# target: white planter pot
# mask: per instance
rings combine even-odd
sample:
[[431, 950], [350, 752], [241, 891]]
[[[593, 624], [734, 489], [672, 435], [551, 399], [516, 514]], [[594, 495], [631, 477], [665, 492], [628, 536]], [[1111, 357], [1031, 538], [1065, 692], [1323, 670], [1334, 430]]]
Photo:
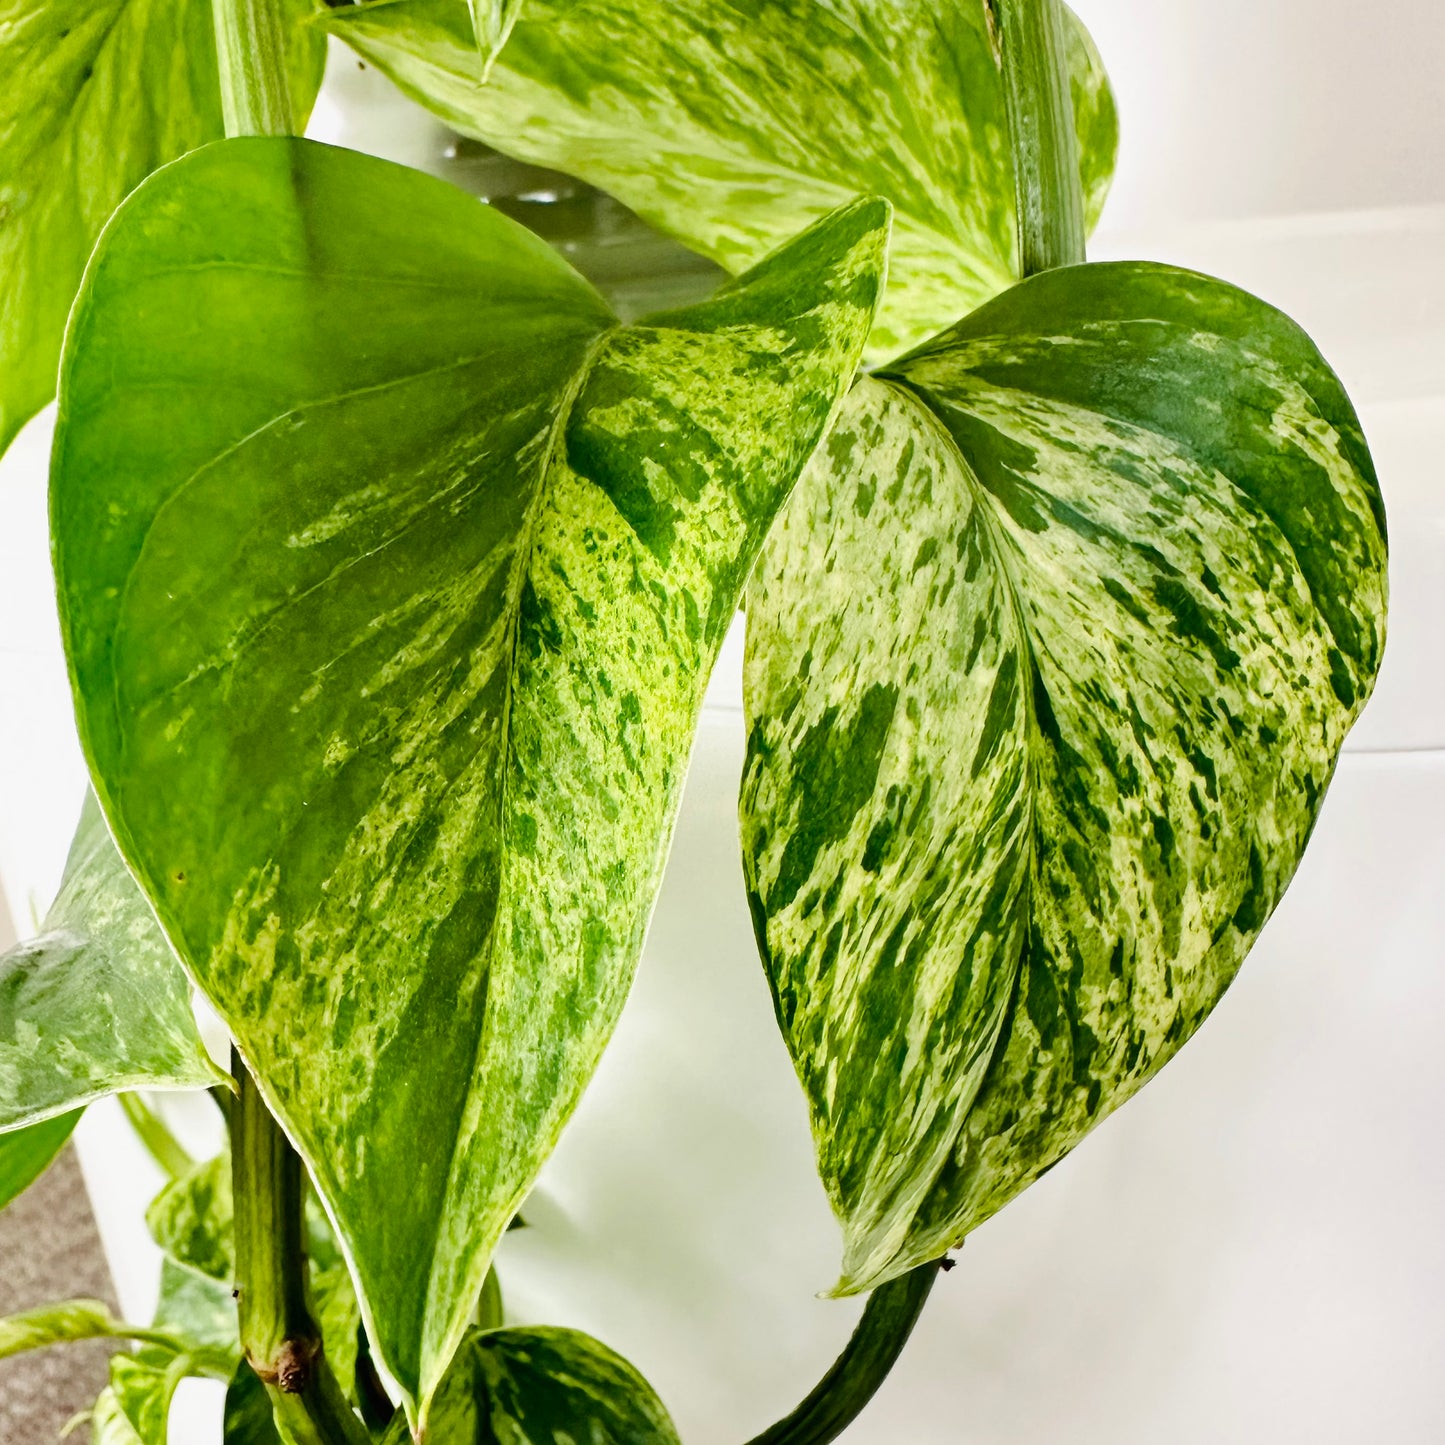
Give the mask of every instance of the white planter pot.
[[[1156, 1082], [1043, 1181], [976, 1234], [937, 1290], [903, 1362], [848, 1439], [851, 1445], [1089, 1445], [1420, 1442], [1444, 1439], [1445, 1171], [1435, 1142], [1445, 1074], [1435, 1023], [1445, 1008], [1445, 648], [1445, 503], [1436, 461], [1445, 438], [1445, 213], [1421, 210], [1387, 216], [1231, 226], [1110, 246], [1215, 271], [1277, 300], [1313, 330], [1357, 398], [1379, 464], [1394, 536], [1392, 637], [1377, 698], [1351, 741], [1299, 876], [1216, 1018]], [[660, 1389], [689, 1445], [733, 1445], [792, 1407], [843, 1345], [859, 1306], [815, 1299], [835, 1276], [837, 1236], [812, 1169], [804, 1107], [772, 1018], [744, 901], [736, 835], [736, 788], [743, 743], [735, 635], [709, 694], [673, 852], [633, 998], [592, 1089], [525, 1211], [530, 1227], [507, 1237], [499, 1266], [512, 1319], [580, 1325], [629, 1356]], [[83, 788], [54, 616], [43, 519], [44, 421], [0, 465], [0, 874], [19, 924], [54, 891]], [[147, 1316], [157, 1262], [138, 1215], [160, 1180], [113, 1108], [96, 1107], [77, 1133], [83, 1165], [126, 1311]], [[219, 1389], [189, 1385], [177, 1400], [174, 1437], [191, 1445], [217, 1440]]]

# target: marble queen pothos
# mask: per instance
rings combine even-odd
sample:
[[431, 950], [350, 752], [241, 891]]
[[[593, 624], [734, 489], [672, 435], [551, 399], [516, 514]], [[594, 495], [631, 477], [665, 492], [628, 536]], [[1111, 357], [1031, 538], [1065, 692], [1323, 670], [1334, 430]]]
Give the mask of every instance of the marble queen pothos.
[[809, 1099], [821, 1172], [846, 1233], [841, 1293], [867, 1289], [945, 1251], [1045, 1170], [1167, 1061], [1215, 1005], [1287, 885], [1310, 833], [1345, 734], [1368, 696], [1381, 657], [1386, 586], [1384, 517], [1369, 456], [1347, 396], [1302, 331], [1270, 307], [1221, 282], [1159, 265], [1130, 263], [1063, 268], [1026, 281], [852, 391], [843, 417], [801, 481], [749, 587], [746, 689], [749, 735], [741, 814], [750, 894], [780, 1023]]

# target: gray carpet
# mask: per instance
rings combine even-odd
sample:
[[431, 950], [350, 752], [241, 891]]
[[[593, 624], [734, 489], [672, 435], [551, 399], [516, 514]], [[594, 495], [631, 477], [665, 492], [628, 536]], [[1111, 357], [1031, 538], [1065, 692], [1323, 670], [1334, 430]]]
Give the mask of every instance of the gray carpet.
[[[115, 1308], [113, 1291], [90, 1206], [73, 1149], [67, 1146], [44, 1176], [0, 1213], [0, 1316], [60, 1299], [82, 1296], [105, 1299]], [[109, 1346], [102, 1341], [53, 1347], [0, 1362], [0, 1445], [52, 1445], [65, 1423], [79, 1411], [88, 1409], [106, 1382]], [[0, 894], [0, 949], [10, 942], [10, 922]], [[70, 1441], [89, 1441], [89, 1428], [78, 1428]]]

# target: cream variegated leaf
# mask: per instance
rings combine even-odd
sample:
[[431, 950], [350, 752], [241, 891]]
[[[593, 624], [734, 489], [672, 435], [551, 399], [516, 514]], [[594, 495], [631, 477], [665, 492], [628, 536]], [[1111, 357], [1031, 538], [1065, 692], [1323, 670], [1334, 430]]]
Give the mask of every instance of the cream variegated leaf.
[[678, 1445], [677, 1433], [663, 1404], [636, 1370], [613, 1351], [581, 1331], [549, 1327], [472, 1331], [464, 1341], [437, 1395], [429, 1439], [433, 1445], [465, 1445], [492, 1440], [502, 1445], [558, 1445], [573, 1441], [590, 1445]]
[[93, 796], [87, 798], [60, 889], [39, 934], [0, 955], [0, 1142], [9, 1137], [5, 1131], [37, 1126], [108, 1094], [137, 1089], [203, 1089], [226, 1080], [206, 1054], [191, 1008], [189, 984], [142, 891], [125, 868]]
[[[896, 209], [887, 288], [867, 354], [878, 361], [922, 340], [1009, 284], [1018, 274], [1013, 174], [996, 43], [984, 0], [771, 0], [744, 4], [724, 0], [529, 0], [484, 83], [467, 0], [390, 0], [329, 11], [330, 28], [453, 126], [512, 155], [577, 175], [619, 198], [656, 226], [738, 273], [821, 215], [859, 193], [885, 195]], [[1118, 120], [1103, 64], [1082, 25], [1070, 14], [1069, 43], [1084, 189], [1090, 221], [1097, 220], [1113, 172]]]
[[126, 1329], [123, 1323], [115, 1318], [104, 1301], [74, 1298], [0, 1318], [0, 1360], [28, 1351], [66, 1342], [85, 1339], [126, 1337]]
[[842, 1291], [865, 1289], [955, 1245], [1141, 1086], [1195, 1030], [1225, 989], [1294, 872], [1348, 728], [1369, 694], [1384, 642], [1384, 519], [1368, 453], [1348, 399], [1308, 339], [1281, 314], [1219, 281], [1143, 263], [1069, 268], [1025, 281], [855, 393], [785, 512], [749, 592], [744, 857], [778, 1015], [811, 1105], [821, 1173], [846, 1233]]
[[473, 1311], [490, 1255], [587, 1084], [626, 996], [658, 881], [706, 678], [759, 546], [854, 372], [880, 287], [889, 208], [879, 200], [844, 207], [703, 305], [621, 329], [590, 287], [535, 237], [469, 196], [413, 171], [307, 142], [247, 140], [203, 149], [149, 182], [121, 210], [93, 260], [69, 335], [51, 486], [59, 588], [83, 740], [116, 836], [195, 978], [233, 1031], [269, 1103], [301, 1150], [354, 1268], [371, 1338], [418, 1420]]
[[101, 1391], [92, 1410], [90, 1422], [90, 1445], [152, 1445], [139, 1435], [113, 1387], [108, 1385]]

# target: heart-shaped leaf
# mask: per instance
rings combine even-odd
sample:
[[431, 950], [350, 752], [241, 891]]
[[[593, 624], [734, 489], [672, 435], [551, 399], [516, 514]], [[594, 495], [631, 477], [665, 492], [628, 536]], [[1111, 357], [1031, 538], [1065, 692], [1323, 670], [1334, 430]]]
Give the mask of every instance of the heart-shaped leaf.
[[94, 797], [88, 796], [58, 894], [39, 935], [0, 956], [0, 1131], [52, 1118], [105, 1095], [129, 1089], [204, 1088], [226, 1080], [206, 1054], [191, 1011], [189, 985], [146, 900], [119, 857]]
[[821, 1172], [846, 1234], [842, 1291], [865, 1289], [945, 1251], [1051, 1165], [1170, 1058], [1217, 1002], [1295, 870], [1347, 731], [1369, 693], [1383, 646], [1386, 580], [1383, 512], [1368, 453], [1347, 397], [1308, 339], [1273, 308], [1213, 279], [1145, 263], [1066, 268], [1025, 281], [854, 394], [774, 533], [749, 595], [746, 688], [750, 734], [742, 804], [746, 872], [778, 1016], [809, 1098]]
[[436, 1396], [428, 1437], [432, 1445], [471, 1445], [477, 1441], [495, 1441], [510, 1445], [559, 1445], [570, 1440], [595, 1445], [678, 1445], [678, 1438], [667, 1411], [645, 1380], [625, 1360], [591, 1337], [571, 1329], [533, 1327], [469, 1333]]
[[[880, 360], [924, 339], [1008, 285], [1019, 275], [1012, 168], [1000, 66], [986, 4], [919, 5], [907, 0], [781, 0], [759, 5], [716, 0], [530, 0], [484, 84], [466, 0], [396, 0], [392, 3], [332, 9], [326, 22], [351, 45], [454, 127], [516, 156], [577, 175], [613, 194], [651, 222], [737, 273], [816, 218], [861, 192], [886, 196], [897, 208], [887, 288], [868, 355]], [[1069, 14], [1069, 42], [1084, 191], [1091, 223], [1102, 208], [1117, 148], [1117, 115], [1101, 61], [1085, 29]]]
[[[9, 0], [0, 17], [0, 238], [0, 454], [21, 425], [53, 397], [63, 327], [88, 256], [104, 223], [130, 190], [156, 168], [223, 134], [211, 8], [190, 0]], [[298, 113], [307, 114], [319, 84], [324, 57], [323, 36], [307, 20], [310, 0], [282, 0], [291, 40], [291, 69]]]
[[879, 200], [843, 208], [704, 305], [619, 330], [594, 292], [540, 241], [471, 197], [413, 171], [307, 142], [249, 139], [203, 149], [145, 184], [106, 231], [73, 314], [51, 484], [58, 581], [82, 738], [117, 837], [197, 981], [230, 1026], [273, 1109], [302, 1153], [354, 1264], [371, 1338], [414, 1409], [434, 1386], [466, 1327], [491, 1253], [593, 1072], [627, 992], [661, 870], [705, 681], [759, 546], [854, 372], [879, 288], [889, 207]]
[[146, 1209], [146, 1224], [155, 1242], [170, 1257], [186, 1267], [218, 1281], [234, 1282], [234, 1207], [231, 1178], [231, 1159], [228, 1151], [198, 1165], [165, 1186]]

